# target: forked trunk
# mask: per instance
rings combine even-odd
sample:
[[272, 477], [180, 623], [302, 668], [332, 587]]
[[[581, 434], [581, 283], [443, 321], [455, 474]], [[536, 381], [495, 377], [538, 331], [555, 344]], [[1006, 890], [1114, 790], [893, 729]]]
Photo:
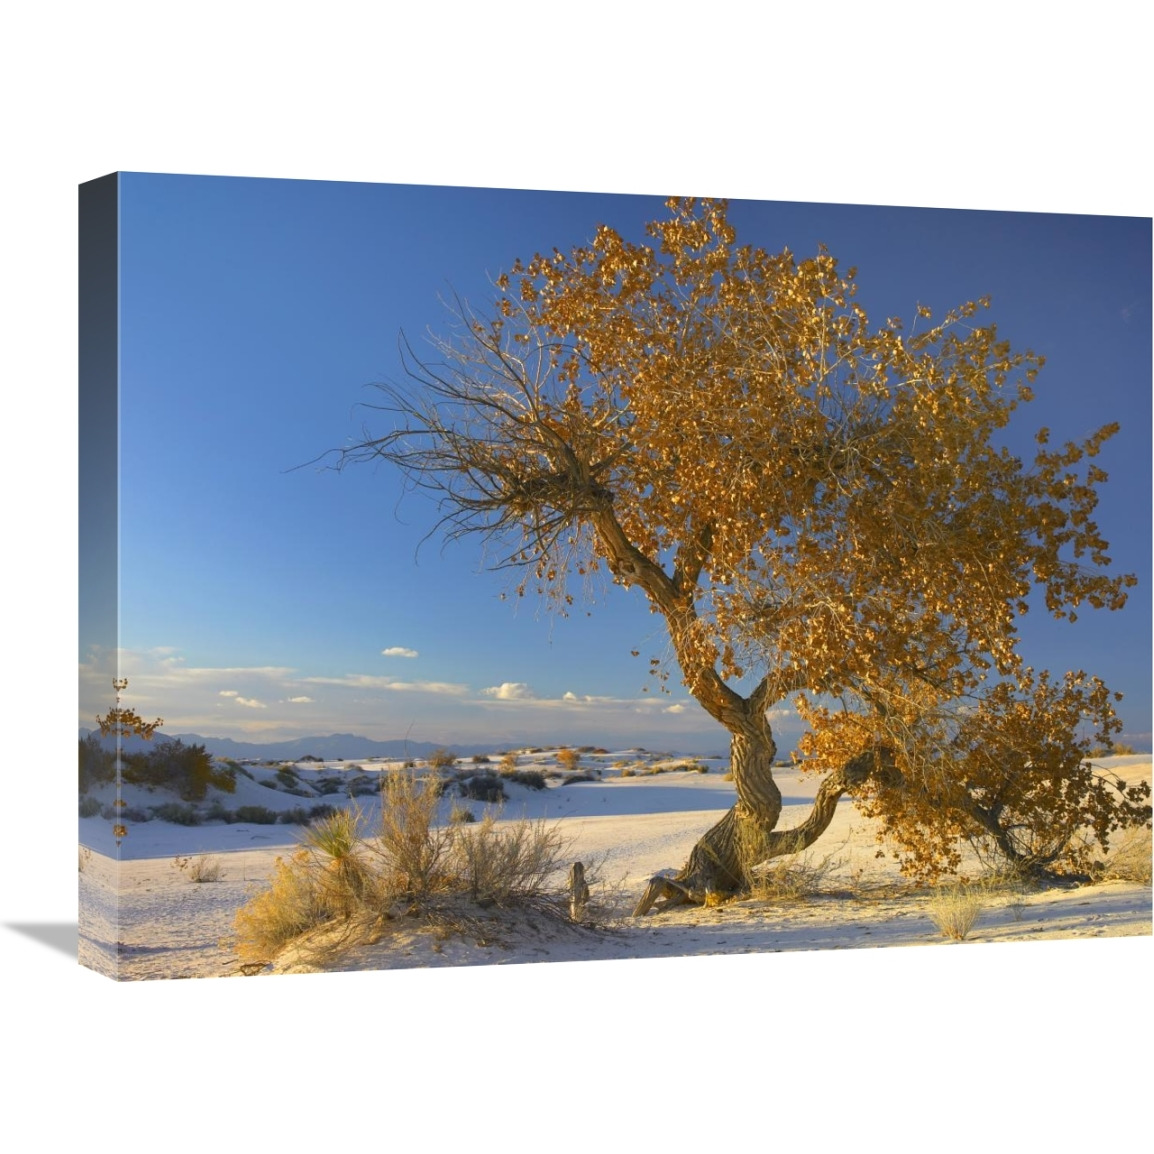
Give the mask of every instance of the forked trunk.
[[766, 725], [763, 737], [745, 732], [734, 736], [731, 743], [732, 770], [739, 800], [694, 846], [684, 868], [672, 878], [658, 876], [651, 879], [632, 916], [642, 916], [656, 905], [659, 910], [686, 903], [704, 904], [711, 898], [732, 896], [749, 890], [752, 869], [769, 859], [805, 850], [828, 828], [843, 794], [878, 773], [891, 777], [895, 772], [889, 750], [867, 750], [824, 779], [804, 822], [785, 830], [776, 830], [782, 807], [781, 794], [772, 776], [772, 764], [776, 748]]
[[713, 896], [729, 896], [744, 890], [748, 883], [748, 868], [756, 862], [750, 857], [774, 829], [781, 814], [782, 798], [773, 776], [772, 767], [776, 749], [768, 724], [763, 723], [734, 734], [731, 741], [731, 769], [739, 800], [694, 846], [685, 865], [674, 878], [654, 877], [634, 911], [634, 916], [643, 915], [658, 901], [664, 899], [662, 907], [688, 902], [701, 904]]

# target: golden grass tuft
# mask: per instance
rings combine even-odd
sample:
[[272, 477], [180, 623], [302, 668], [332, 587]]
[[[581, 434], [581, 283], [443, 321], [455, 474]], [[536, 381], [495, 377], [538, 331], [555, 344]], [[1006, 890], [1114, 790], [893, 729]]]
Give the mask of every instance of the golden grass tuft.
[[1152, 833], [1150, 827], [1126, 829], [1118, 838], [1116, 843], [1107, 856], [1100, 880], [1118, 880], [1150, 885], [1152, 881]]
[[964, 941], [972, 930], [988, 900], [986, 887], [962, 883], [937, 886], [929, 898], [928, 915], [942, 935], [954, 941]]
[[568, 845], [552, 824], [531, 821], [499, 822], [490, 813], [474, 827], [438, 824], [439, 791], [434, 780], [423, 781], [409, 771], [388, 776], [382, 790], [382, 810], [377, 830], [368, 832], [360, 809], [342, 810], [304, 830], [301, 848], [288, 859], [278, 858], [270, 882], [241, 908], [234, 921], [234, 945], [243, 967], [251, 970], [268, 963], [290, 944], [299, 944], [309, 954], [331, 961], [350, 948], [381, 939], [395, 920], [407, 915], [406, 925], [423, 924], [447, 932], [476, 933], [477, 921], [467, 910], [527, 906], [564, 918], [563, 906], [548, 900], [547, 891]]

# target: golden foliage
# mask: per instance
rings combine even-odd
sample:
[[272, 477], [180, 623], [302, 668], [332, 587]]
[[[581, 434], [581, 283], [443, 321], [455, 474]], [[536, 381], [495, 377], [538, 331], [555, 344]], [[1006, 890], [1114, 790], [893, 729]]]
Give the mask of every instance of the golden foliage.
[[892, 750], [901, 779], [869, 781], [858, 799], [865, 813], [881, 818], [882, 834], [908, 874], [928, 881], [959, 868], [963, 843], [1019, 871], [1085, 873], [1110, 849], [1110, 839], [1117, 831], [1151, 824], [1150, 783], [1127, 784], [1090, 760], [1093, 747], [1107, 747], [1121, 726], [1112, 706], [1117, 699], [1100, 680], [1075, 671], [1059, 679], [1024, 667], [1016, 679], [1003, 681], [969, 701], [934, 701], [928, 694], [888, 695], [885, 705], [835, 710], [800, 699], [799, 708], [812, 730], [801, 742], [809, 769], [820, 771], [841, 765], [854, 752], [883, 745]]

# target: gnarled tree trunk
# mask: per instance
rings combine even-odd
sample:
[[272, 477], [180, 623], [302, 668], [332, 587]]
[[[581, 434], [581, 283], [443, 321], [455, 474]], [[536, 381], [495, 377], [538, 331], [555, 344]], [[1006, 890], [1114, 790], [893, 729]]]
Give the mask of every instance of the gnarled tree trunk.
[[672, 878], [658, 876], [651, 879], [632, 916], [641, 916], [656, 906], [659, 911], [685, 903], [704, 904], [711, 896], [732, 896], [748, 889], [753, 867], [770, 859], [806, 849], [829, 827], [841, 797], [876, 773], [892, 778], [895, 771], [890, 750], [866, 750], [823, 780], [807, 818], [797, 826], [779, 832], [776, 828], [782, 809], [781, 795], [772, 775], [772, 761], [776, 749], [766, 723], [763, 738], [752, 738], [748, 732], [734, 735], [731, 744], [732, 769], [739, 801], [696, 842], [684, 867]]

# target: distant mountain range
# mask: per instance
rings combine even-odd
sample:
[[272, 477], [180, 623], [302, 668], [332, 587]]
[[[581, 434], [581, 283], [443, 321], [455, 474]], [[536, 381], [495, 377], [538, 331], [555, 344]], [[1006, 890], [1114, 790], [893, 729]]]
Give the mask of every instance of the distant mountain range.
[[[191, 733], [170, 734], [158, 731], [151, 742], [138, 738], [127, 738], [122, 747], [129, 752], [144, 751], [165, 740], [178, 740], [187, 745], [203, 745], [211, 754], [236, 760], [250, 759], [296, 761], [309, 756], [323, 760], [352, 759], [425, 757], [436, 749], [445, 748], [459, 756], [471, 754], [495, 752], [496, 747], [470, 746], [442, 746], [435, 743], [400, 740], [379, 741], [352, 734], [335, 734], [264, 743], [237, 741], [229, 738], [207, 737]], [[113, 739], [107, 737], [101, 744], [113, 748]], [[92, 731], [81, 729], [78, 734], [82, 738]]]

